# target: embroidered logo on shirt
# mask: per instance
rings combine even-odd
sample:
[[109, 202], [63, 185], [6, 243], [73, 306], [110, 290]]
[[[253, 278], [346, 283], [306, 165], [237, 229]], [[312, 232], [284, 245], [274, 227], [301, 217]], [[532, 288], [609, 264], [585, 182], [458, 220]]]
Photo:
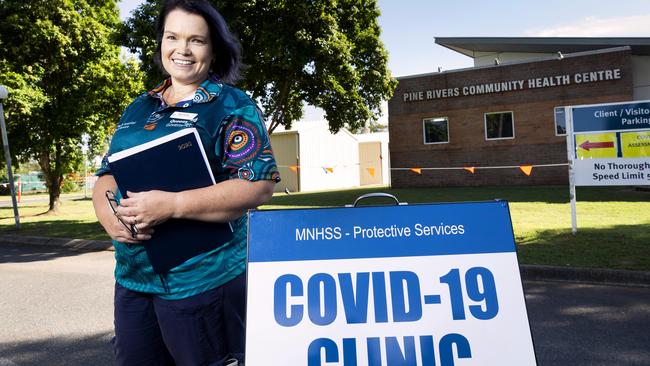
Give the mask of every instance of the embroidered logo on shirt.
[[144, 130], [150, 131], [155, 129], [159, 120], [163, 117], [162, 114], [158, 113], [155, 113], [151, 114], [144, 126]]
[[156, 122], [148, 123], [145, 124], [144, 127], [145, 130], [150, 131], [155, 129], [157, 125], [157, 120]]
[[136, 123], [135, 121], [131, 121], [123, 123], [117, 125], [116, 131], [117, 131], [129, 128], [133, 125], [137, 124]]
[[183, 128], [187, 127], [191, 127], [193, 126], [192, 122], [182, 120], [172, 119], [164, 126], [167, 127], [179, 127]]

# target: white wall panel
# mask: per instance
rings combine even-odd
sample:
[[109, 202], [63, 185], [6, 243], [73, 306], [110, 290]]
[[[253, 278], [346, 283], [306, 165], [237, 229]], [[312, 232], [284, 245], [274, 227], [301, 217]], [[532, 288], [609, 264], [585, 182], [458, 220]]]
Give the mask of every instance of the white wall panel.
[[[357, 140], [348, 132], [343, 129], [333, 136], [325, 126], [314, 126], [314, 128], [300, 130], [301, 176], [301, 191], [308, 191], [354, 187], [359, 186], [358, 146]], [[332, 168], [332, 172], [327, 172], [325, 168]]]

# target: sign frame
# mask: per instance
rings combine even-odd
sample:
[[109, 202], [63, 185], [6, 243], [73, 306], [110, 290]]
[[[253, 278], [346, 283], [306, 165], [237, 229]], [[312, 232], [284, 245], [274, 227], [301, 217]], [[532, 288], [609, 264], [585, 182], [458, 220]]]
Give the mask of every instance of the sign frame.
[[[616, 157], [607, 159], [599, 158], [590, 158], [590, 163], [595, 161], [594, 166], [601, 162], [615, 164], [619, 159], [621, 164], [625, 164], [628, 160], [637, 158], [623, 156], [623, 147], [620, 145], [622, 140], [621, 134], [636, 132], [643, 132], [650, 131], [650, 127], [636, 128], [622, 128], [619, 126], [612, 126], [610, 121], [595, 121], [600, 124], [590, 130], [590, 127], [580, 126], [580, 130], [576, 132], [574, 111], [581, 111], [589, 108], [602, 107], [620, 106], [622, 110], [626, 106], [647, 104], [650, 109], [650, 100], [635, 100], [631, 101], [602, 103], [565, 106], [566, 136], [570, 197], [572, 224], [572, 232], [575, 236], [577, 232], [576, 186], [599, 185], [650, 185], [650, 176], [647, 176], [646, 182], [639, 179], [626, 183], [616, 182], [609, 184], [590, 184], [583, 174], [577, 172], [586, 169], [582, 159], [578, 159], [578, 152], [577, 133], [592, 134], [614, 134], [616, 140], [609, 145], [599, 142], [593, 144], [600, 148], [612, 148], [616, 149]], [[640, 156], [641, 163], [646, 164], [650, 164], [650, 157], [646, 158]], [[611, 174], [605, 178], [614, 179], [619, 179], [618, 175]], [[621, 116], [616, 115], [611, 117], [617, 117], [622, 118], [622, 111]], [[586, 123], [586, 119], [579, 122]], [[603, 118], [595, 116], [591, 118]], [[585, 143], [589, 143], [588, 139]], [[591, 173], [595, 175], [598, 173]]]
[[[278, 247], [268, 248], [260, 250], [251, 247], [259, 244], [253, 244], [260, 237], [261, 237], [259, 247], [265, 246], [267, 244], [266, 237], [276, 237], [276, 235], [270, 235], [277, 229], [265, 229], [272, 226], [282, 227], [286, 226], [291, 227], [295, 223], [290, 221], [292, 220], [283, 221], [283, 219], [290, 218], [296, 218], [298, 214], [303, 218], [300, 220], [306, 220], [307, 224], [311, 223], [312, 218], [307, 217], [310, 215], [315, 215], [320, 221], [318, 222], [330, 222], [329, 219], [336, 216], [347, 216], [347, 213], [352, 216], [344, 218], [349, 221], [357, 222], [359, 217], [367, 215], [370, 211], [374, 216], [378, 212], [382, 212], [382, 216], [390, 216], [389, 213], [393, 213], [400, 209], [405, 210], [403, 212], [407, 217], [406, 212], [424, 212], [428, 210], [439, 210], [439, 214], [443, 215], [445, 209], [451, 208], [458, 210], [466, 210], [473, 209], [479, 206], [492, 208], [493, 206], [496, 210], [497, 205], [506, 210], [507, 222], [503, 228], [501, 225], [494, 226], [494, 224], [488, 224], [491, 228], [498, 227], [502, 233], [497, 235], [499, 237], [503, 235], [511, 238], [511, 244], [506, 245], [512, 245], [512, 249], [502, 254], [514, 255], [515, 265], [516, 265], [514, 269], [516, 273], [511, 273], [507, 276], [497, 275], [494, 278], [500, 281], [505, 277], [513, 277], [518, 284], [518, 289], [515, 289], [521, 297], [521, 301], [523, 305], [523, 316], [525, 319], [525, 328], [527, 335], [530, 339], [531, 353], [528, 357], [529, 362], [532, 358], [532, 362], [526, 363], [524, 364], [537, 364], [537, 359], [534, 346], [534, 340], [532, 337], [532, 332], [530, 326], [528, 311], [523, 293], [523, 285], [522, 285], [517, 257], [517, 249], [514, 240], [514, 233], [512, 227], [512, 223], [508, 203], [505, 201], [495, 200], [497, 201], [477, 202], [468, 202], [446, 203], [424, 204], [419, 204], [409, 205], [399, 204], [395, 206], [366, 206], [355, 208], [348, 206], [344, 208], [335, 207], [329, 208], [305, 209], [275, 210], [253, 210], [249, 211], [249, 244], [248, 242], [249, 257], [247, 265], [248, 283], [247, 290], [248, 294], [247, 299], [247, 322], [252, 321], [258, 328], [254, 329], [250, 322], [247, 328], [246, 335], [247, 343], [247, 354], [252, 351], [259, 353], [259, 347], [256, 347], [253, 351], [251, 348], [251, 339], [258, 339], [251, 335], [260, 332], [259, 326], [260, 327], [268, 332], [267, 324], [260, 326], [260, 317], [258, 313], [259, 310], [255, 308], [253, 304], [268, 303], [268, 301], [264, 301], [264, 298], [259, 298], [259, 287], [256, 282], [263, 278], [267, 286], [265, 287], [273, 287], [277, 288], [277, 282], [274, 286], [270, 286], [267, 282], [275, 276], [269, 276], [269, 273], [263, 272], [276, 265], [273, 263], [265, 262], [265, 260], [261, 260], [260, 253], [262, 253], [266, 250], [267, 259], [277, 255], [282, 259], [279, 262], [278, 266], [282, 266], [282, 268], [288, 268], [301, 267], [307, 265], [311, 268], [314, 263], [328, 269], [327, 265], [334, 265], [330, 263], [336, 263], [337, 267], [341, 265], [341, 260], [334, 258], [327, 258], [321, 261], [318, 256], [315, 257], [311, 254], [306, 254], [307, 259], [303, 259], [301, 256], [294, 258], [290, 256], [295, 255], [295, 248], [292, 243], [286, 244], [287, 250], [285, 251], [293, 253], [287, 258], [281, 257], [286, 254], [282, 254], [278, 253]], [[365, 255], [359, 256], [359, 253], [352, 253], [347, 260], [358, 261], [360, 262], [355, 264], [363, 263], [362, 268], [366, 268], [367, 262], [370, 261], [377, 260], [383, 263], [382, 259], [390, 260], [394, 260], [394, 258], [386, 258], [381, 254], [382, 250], [381, 245], [373, 255]], [[347, 354], [341, 353], [341, 356], [336, 355], [336, 361], [333, 361], [334, 357], [325, 361], [322, 365], [329, 364], [329, 362], [340, 362], [342, 363], [333, 363], [331, 364], [348, 365], [357, 365], [356, 361], [348, 363], [345, 358]], [[462, 257], [465, 259], [475, 260], [473, 258], [486, 258], [482, 257], [483, 253], [471, 254], [474, 252], [462, 254], [459, 251], [460, 257], [452, 254], [452, 258], [458, 260]], [[248, 355], [247, 358], [247, 364], [254, 366], [261, 364], [261, 361], [252, 355]], [[430, 256], [413, 257], [414, 253], [410, 253], [406, 256], [411, 260], [419, 258], [423, 261], [431, 261]], [[377, 360], [373, 361], [368, 360], [365, 364], [363, 360], [358, 365], [386, 365], [382, 362], [376, 364]], [[449, 259], [447, 254], [438, 254], [439, 257], [435, 259], [448, 261]], [[309, 336], [313, 330], [313, 328], [304, 328], [310, 330], [304, 332], [305, 337], [309, 337]], [[271, 221], [276, 221], [272, 224], [266, 221], [260, 221], [260, 216], [264, 219], [271, 218]], [[436, 357], [443, 357], [443, 355], [439, 353], [440, 349], [435, 350]], [[279, 337], [282, 337], [281, 332], [277, 330], [272, 332]], [[283, 247], [287, 241], [283, 240], [282, 237], [273, 240], [281, 240]], [[385, 352], [389, 352], [387, 350], [383, 350], [383, 357], [391, 357]], [[377, 223], [377, 226], [385, 225], [386, 221], [381, 221]], [[446, 363], [442, 359], [440, 362], [444, 365], [453, 364], [453, 359], [451, 363]], [[504, 304], [508, 304], [510, 300], [506, 295]], [[487, 246], [492, 245], [488, 243], [493, 239], [486, 239], [485, 240]], [[477, 218], [467, 220], [468, 224], [470, 222], [474, 223]], [[501, 331], [506, 332], [506, 330], [502, 330], [501, 326], [495, 327], [493, 324], [493, 328], [497, 328]], [[488, 286], [489, 281], [483, 284], [483, 279], [481, 279], [482, 286]], [[285, 304], [287, 306], [287, 312], [291, 312], [292, 307]], [[511, 290], [512, 291], [516, 291], [504, 284], [503, 287]], [[408, 348], [406, 339], [404, 341], [403, 347]], [[255, 227], [259, 226], [266, 228], [261, 230]], [[435, 304], [440, 304], [440, 297], [438, 294], [438, 302]], [[321, 357], [329, 357], [324, 352]], [[374, 276], [376, 272], [372, 272], [373, 280], [374, 285]], [[447, 265], [453, 268], [453, 262]], [[446, 272], [446, 268], [445, 266], [441, 272]], [[347, 265], [351, 263], [344, 264], [343, 263], [343, 269]], [[302, 364], [308, 365], [306, 360], [305, 360]], [[307, 289], [305, 289], [305, 298], [307, 295]], [[307, 314], [306, 304], [304, 313]], [[322, 220], [322, 216], [329, 220]], [[465, 272], [465, 276], [467, 277], [469, 272]], [[268, 360], [269, 356], [267, 356], [266, 364], [268, 364]], [[447, 298], [445, 298], [441, 301], [444, 303]], [[426, 304], [427, 295], [424, 296]], [[442, 339], [436, 339], [435, 342], [439, 340], [442, 342]], [[474, 206], [462, 206], [464, 205], [476, 205]], [[480, 263], [481, 259], [475, 259]], [[306, 279], [304, 282], [306, 287], [307, 282]], [[484, 291], [487, 291], [487, 287], [484, 287]], [[456, 217], [452, 214], [450, 214], [451, 217]], [[498, 231], [494, 229], [487, 229], [489, 230]], [[336, 247], [332, 251], [336, 252]], [[506, 266], [510, 270], [513, 268]], [[507, 314], [503, 316], [507, 319]], [[321, 351], [326, 351], [326, 349], [321, 349]], [[343, 352], [340, 348], [338, 352]], [[255, 359], [260, 362], [255, 363]], [[274, 218], [273, 216], [277, 216], [279, 218]], [[332, 260], [335, 262], [326, 262]], [[274, 296], [274, 305], [276, 300]], [[350, 338], [345, 338], [349, 341], [350, 341]], [[480, 359], [474, 361], [476, 362], [480, 361]], [[501, 338], [499, 337], [490, 337], [493, 338]], [[498, 241], [502, 239], [494, 239]], [[351, 252], [355, 252], [353, 248]], [[354, 275], [358, 277], [358, 273]], [[338, 312], [342, 312], [341, 308]], [[520, 326], [521, 324], [514, 322]], [[517, 338], [521, 338], [520, 334]], [[419, 342], [423, 342], [421, 338]], [[457, 343], [455, 347], [459, 347]], [[423, 353], [422, 357], [426, 357]], [[423, 364], [427, 365], [430, 363], [425, 363]], [[436, 297], [436, 294], [431, 296]], [[436, 306], [443, 306], [441, 305], [433, 305]], [[421, 348], [418, 345], [418, 350]], [[491, 220], [484, 220], [489, 222]], [[263, 222], [267, 224], [262, 225]], [[483, 263], [490, 263], [488, 261]], [[503, 305], [507, 308], [509, 306]], [[518, 362], [522, 361], [520, 358]], [[394, 211], [390, 211], [391, 208]], [[265, 217], [262, 215], [268, 215]], [[507, 231], [505, 227], [505, 226], [507, 226]], [[321, 256], [324, 253], [320, 253]], [[321, 291], [325, 291], [322, 288]], [[343, 347], [346, 347], [344, 343]], [[257, 233], [256, 231], [261, 231]], [[291, 262], [286, 262], [288, 260]], [[321, 365], [321, 363], [316, 364]], [[329, 254], [324, 255], [328, 256]]]

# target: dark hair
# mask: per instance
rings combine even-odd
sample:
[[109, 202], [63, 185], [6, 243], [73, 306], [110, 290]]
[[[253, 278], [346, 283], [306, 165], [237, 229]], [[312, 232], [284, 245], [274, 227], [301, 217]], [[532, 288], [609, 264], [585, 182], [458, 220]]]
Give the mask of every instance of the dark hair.
[[239, 42], [236, 37], [232, 34], [227, 24], [221, 14], [206, 0], [167, 0], [163, 6], [158, 16], [156, 25], [157, 47], [153, 57], [155, 62], [163, 72], [166, 72], [162, 66], [161, 51], [161, 46], [164, 30], [165, 21], [167, 16], [172, 10], [180, 9], [190, 13], [202, 16], [208, 25], [210, 33], [210, 39], [212, 46], [214, 60], [210, 67], [210, 71], [220, 78], [222, 81], [233, 84], [240, 78], [240, 70], [242, 66], [241, 55], [241, 47]]

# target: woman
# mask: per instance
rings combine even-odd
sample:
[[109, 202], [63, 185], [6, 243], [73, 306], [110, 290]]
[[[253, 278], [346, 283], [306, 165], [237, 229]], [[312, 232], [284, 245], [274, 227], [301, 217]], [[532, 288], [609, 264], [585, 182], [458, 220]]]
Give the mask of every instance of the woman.
[[[198, 130], [218, 184], [208, 187], [175, 193], [161, 191], [127, 192], [128, 198], [121, 198], [105, 158], [93, 194], [93, 202], [98, 220], [113, 240], [116, 262], [114, 351], [117, 365], [217, 365], [243, 363], [244, 346], [246, 230], [245, 210], [258, 206], [270, 198], [279, 176], [259, 109], [245, 93], [225, 83], [236, 79], [240, 65], [240, 48], [220, 14], [206, 0], [171, 0], [164, 5], [159, 16], [157, 28], [158, 50], [154, 58], [169, 76], [160, 86], [136, 98], [126, 109], [112, 139], [108, 155], [188, 127]], [[156, 225], [177, 217], [219, 223], [232, 222], [234, 238], [217, 249], [199, 255], [170, 270], [162, 280], [153, 270], [141, 243], [155, 235]], [[112, 208], [105, 198], [113, 192], [116, 197]]]

